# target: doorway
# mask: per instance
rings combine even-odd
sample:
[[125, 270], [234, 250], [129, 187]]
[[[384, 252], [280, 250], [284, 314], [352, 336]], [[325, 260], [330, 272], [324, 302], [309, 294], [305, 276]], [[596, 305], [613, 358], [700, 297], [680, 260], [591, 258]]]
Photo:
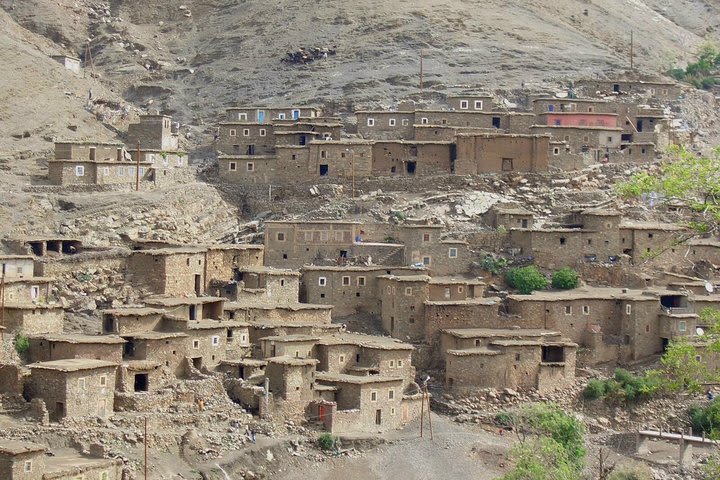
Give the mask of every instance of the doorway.
[[379, 409], [376, 410], [375, 421], [376, 425], [381, 425], [382, 423], [382, 411]]
[[409, 175], [414, 175], [416, 171], [416, 163], [418, 162], [412, 161], [408, 161], [406, 165], [406, 170]]
[[192, 358], [192, 361], [193, 367], [199, 370], [201, 370], [203, 362], [202, 359], [203, 361], [202, 357], [194, 357], [196, 358]]
[[327, 176], [329, 172], [329, 166], [326, 164], [321, 164], [319, 167], [319, 172], [320, 176]]
[[194, 277], [195, 285], [195, 291], [196, 295], [200, 296], [201, 295], [202, 283], [201, 275], [197, 273]]
[[492, 117], [492, 127], [498, 129], [500, 128], [500, 124], [501, 120], [500, 117]]
[[134, 379], [134, 392], [144, 392], [148, 391], [148, 374], [135, 374]]

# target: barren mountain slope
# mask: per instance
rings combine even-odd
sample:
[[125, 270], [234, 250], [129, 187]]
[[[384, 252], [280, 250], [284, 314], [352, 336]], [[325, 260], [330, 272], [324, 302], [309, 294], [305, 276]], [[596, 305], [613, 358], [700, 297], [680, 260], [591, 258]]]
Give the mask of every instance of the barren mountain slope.
[[[321, 2], [306, 0], [192, 0], [182, 3], [163, 0], [112, 0], [108, 3], [88, 0], [0, 0], [0, 4], [21, 24], [64, 44], [75, 54], [84, 55], [86, 37], [91, 37], [96, 68], [129, 100], [141, 104], [148, 100], [187, 121], [205, 119], [228, 105], [238, 103], [282, 103], [289, 100], [314, 102], [339, 101], [360, 104], [392, 101], [417, 90], [420, 48], [424, 49], [426, 86], [441, 89], [442, 85], [519, 86], [521, 82], [559, 81], [568, 76], [589, 75], [628, 65], [630, 30], [634, 31], [636, 64], [651, 73], [668, 67], [673, 60], [685, 61], [702, 40], [716, 38], [720, 17], [720, 3], [716, 0], [524, 0], [358, 0], [354, 2]], [[337, 46], [337, 55], [301, 67], [281, 62], [286, 53], [302, 46]]]

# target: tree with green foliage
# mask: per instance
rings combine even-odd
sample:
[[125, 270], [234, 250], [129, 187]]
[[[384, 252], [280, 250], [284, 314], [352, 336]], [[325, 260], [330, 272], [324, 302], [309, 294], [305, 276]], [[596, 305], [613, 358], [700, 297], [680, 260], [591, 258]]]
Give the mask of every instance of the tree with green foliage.
[[584, 397], [591, 400], [602, 398], [606, 399], [609, 403], [616, 404], [629, 403], [647, 399], [661, 391], [663, 387], [663, 382], [659, 372], [652, 370], [646, 372], [642, 375], [635, 375], [626, 370], [617, 368], [613, 377], [605, 380], [594, 379], [589, 381], [583, 393]]
[[494, 275], [499, 275], [508, 265], [508, 260], [504, 257], [500, 257], [496, 258], [492, 255], [486, 254], [483, 258], [480, 263], [480, 267]]
[[521, 294], [529, 294], [536, 290], [547, 288], [548, 283], [547, 279], [542, 274], [534, 264], [526, 267], [510, 269], [505, 276], [506, 283], [511, 287], [519, 290]]
[[[583, 469], [586, 452], [583, 438], [585, 431], [584, 425], [576, 418], [567, 414], [556, 405], [548, 404], [534, 404], [515, 413], [502, 416], [503, 421], [512, 420], [520, 442], [511, 450], [511, 457], [515, 462], [515, 468], [503, 477], [503, 480], [535, 480], [578, 479]], [[527, 434], [534, 436], [527, 440]]]
[[696, 54], [697, 61], [688, 63], [687, 68], [671, 68], [666, 73], [677, 80], [689, 83], [699, 89], [709, 89], [717, 84], [716, 76], [720, 67], [720, 49], [714, 44], [709, 42], [700, 46]]
[[329, 433], [322, 433], [318, 438], [318, 444], [321, 449], [327, 451], [332, 450], [335, 446], [335, 438]]
[[693, 431], [699, 435], [703, 433], [708, 437], [715, 440], [720, 439], [720, 399], [714, 399], [707, 407], [699, 406], [691, 407], [688, 412], [692, 425]]
[[552, 276], [551, 281], [552, 287], [557, 289], [568, 290], [576, 288], [579, 286], [579, 277], [578, 273], [569, 267], [566, 267], [556, 271]]
[[661, 359], [662, 370], [666, 378], [666, 385], [669, 390], [674, 392], [681, 391], [687, 391], [697, 393], [701, 391], [704, 383], [712, 380], [713, 374], [709, 371], [705, 362], [700, 358], [696, 347], [685, 339], [671, 341]]
[[645, 196], [651, 196], [661, 203], [673, 200], [684, 204], [694, 212], [694, 219], [687, 224], [696, 234], [717, 233], [720, 222], [720, 149], [715, 149], [710, 157], [700, 157], [680, 147], [674, 147], [668, 150], [669, 160], [663, 164], [659, 175], [646, 172], [635, 173], [628, 181], [616, 185], [616, 193], [623, 198], [635, 198]]
[[21, 355], [29, 349], [30, 345], [29, 338], [21, 333], [18, 333], [14, 340], [14, 347], [17, 353]]

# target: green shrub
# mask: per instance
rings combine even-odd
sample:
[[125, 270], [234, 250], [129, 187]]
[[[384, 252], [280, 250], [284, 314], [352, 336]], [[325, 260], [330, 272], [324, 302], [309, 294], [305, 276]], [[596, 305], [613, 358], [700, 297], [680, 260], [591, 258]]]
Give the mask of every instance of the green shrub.
[[579, 276], [577, 272], [570, 268], [566, 267], [555, 272], [552, 277], [552, 288], [567, 290], [577, 288], [579, 284]]
[[720, 439], [720, 398], [714, 400], [706, 407], [696, 406], [689, 409], [689, 414], [692, 426], [694, 432], [699, 435], [703, 433], [710, 438], [715, 439]]
[[537, 434], [542, 435], [547, 435], [564, 448], [572, 462], [581, 465], [585, 454], [585, 450], [583, 438], [585, 427], [578, 419], [566, 413], [556, 405], [546, 404], [537, 404], [522, 411], [522, 421], [530, 425]]
[[588, 383], [583, 392], [584, 397], [591, 400], [595, 400], [605, 396], [607, 392], [606, 391], [606, 382], [602, 380], [595, 379], [591, 379]]
[[495, 415], [494, 420], [495, 424], [502, 427], [511, 427], [515, 426], [516, 422], [516, 417], [513, 413], [509, 412], [500, 412]]
[[319, 447], [323, 450], [333, 450], [335, 443], [335, 438], [329, 433], [322, 433], [318, 439], [318, 443]]
[[30, 343], [28, 338], [21, 333], [19, 333], [14, 340], [14, 347], [17, 353], [21, 355], [29, 349]]
[[547, 279], [540, 273], [536, 266], [532, 265], [526, 267], [510, 269], [505, 276], [506, 283], [511, 287], [519, 290], [521, 294], [530, 294], [532, 291], [546, 288], [548, 283]]
[[499, 275], [508, 265], [508, 260], [503, 257], [495, 258], [491, 255], [487, 255], [481, 260], [480, 264], [481, 268], [495, 275]]
[[616, 467], [608, 477], [607, 480], [653, 480], [653, 475], [648, 466], [638, 463], [633, 462], [633, 463], [626, 464]]

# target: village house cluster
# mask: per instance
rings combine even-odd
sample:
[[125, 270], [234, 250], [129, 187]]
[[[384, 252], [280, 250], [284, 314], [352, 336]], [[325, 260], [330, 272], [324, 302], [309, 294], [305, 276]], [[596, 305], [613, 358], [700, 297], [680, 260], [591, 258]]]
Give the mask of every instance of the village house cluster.
[[353, 129], [345, 129], [342, 117], [327, 115], [318, 107], [235, 107], [226, 109], [226, 119], [219, 124], [215, 144], [218, 153], [221, 179], [235, 183], [284, 183], [288, 181], [311, 181], [323, 178], [350, 178], [450, 174], [464, 175], [503, 172], [544, 172], [553, 167], [568, 170], [599, 162], [648, 162], [656, 159], [657, 151], [676, 141], [669, 112], [664, 108], [681, 95], [678, 84], [645, 81], [606, 82], [581, 80], [564, 98], [532, 97], [527, 111], [496, 104], [493, 95], [484, 93], [461, 93], [449, 95], [445, 104], [422, 109], [411, 102], [401, 102], [395, 110], [359, 110], [355, 112]]
[[182, 173], [188, 170], [188, 154], [179, 148], [178, 124], [173, 122], [169, 116], [161, 115], [142, 115], [137, 123], [129, 124], [126, 144], [116, 142], [68, 141], [55, 140], [54, 157], [48, 160], [48, 178], [51, 184], [64, 186], [75, 185], [95, 185], [108, 186], [126, 184], [137, 185], [141, 184], [163, 185], [175, 182]]

